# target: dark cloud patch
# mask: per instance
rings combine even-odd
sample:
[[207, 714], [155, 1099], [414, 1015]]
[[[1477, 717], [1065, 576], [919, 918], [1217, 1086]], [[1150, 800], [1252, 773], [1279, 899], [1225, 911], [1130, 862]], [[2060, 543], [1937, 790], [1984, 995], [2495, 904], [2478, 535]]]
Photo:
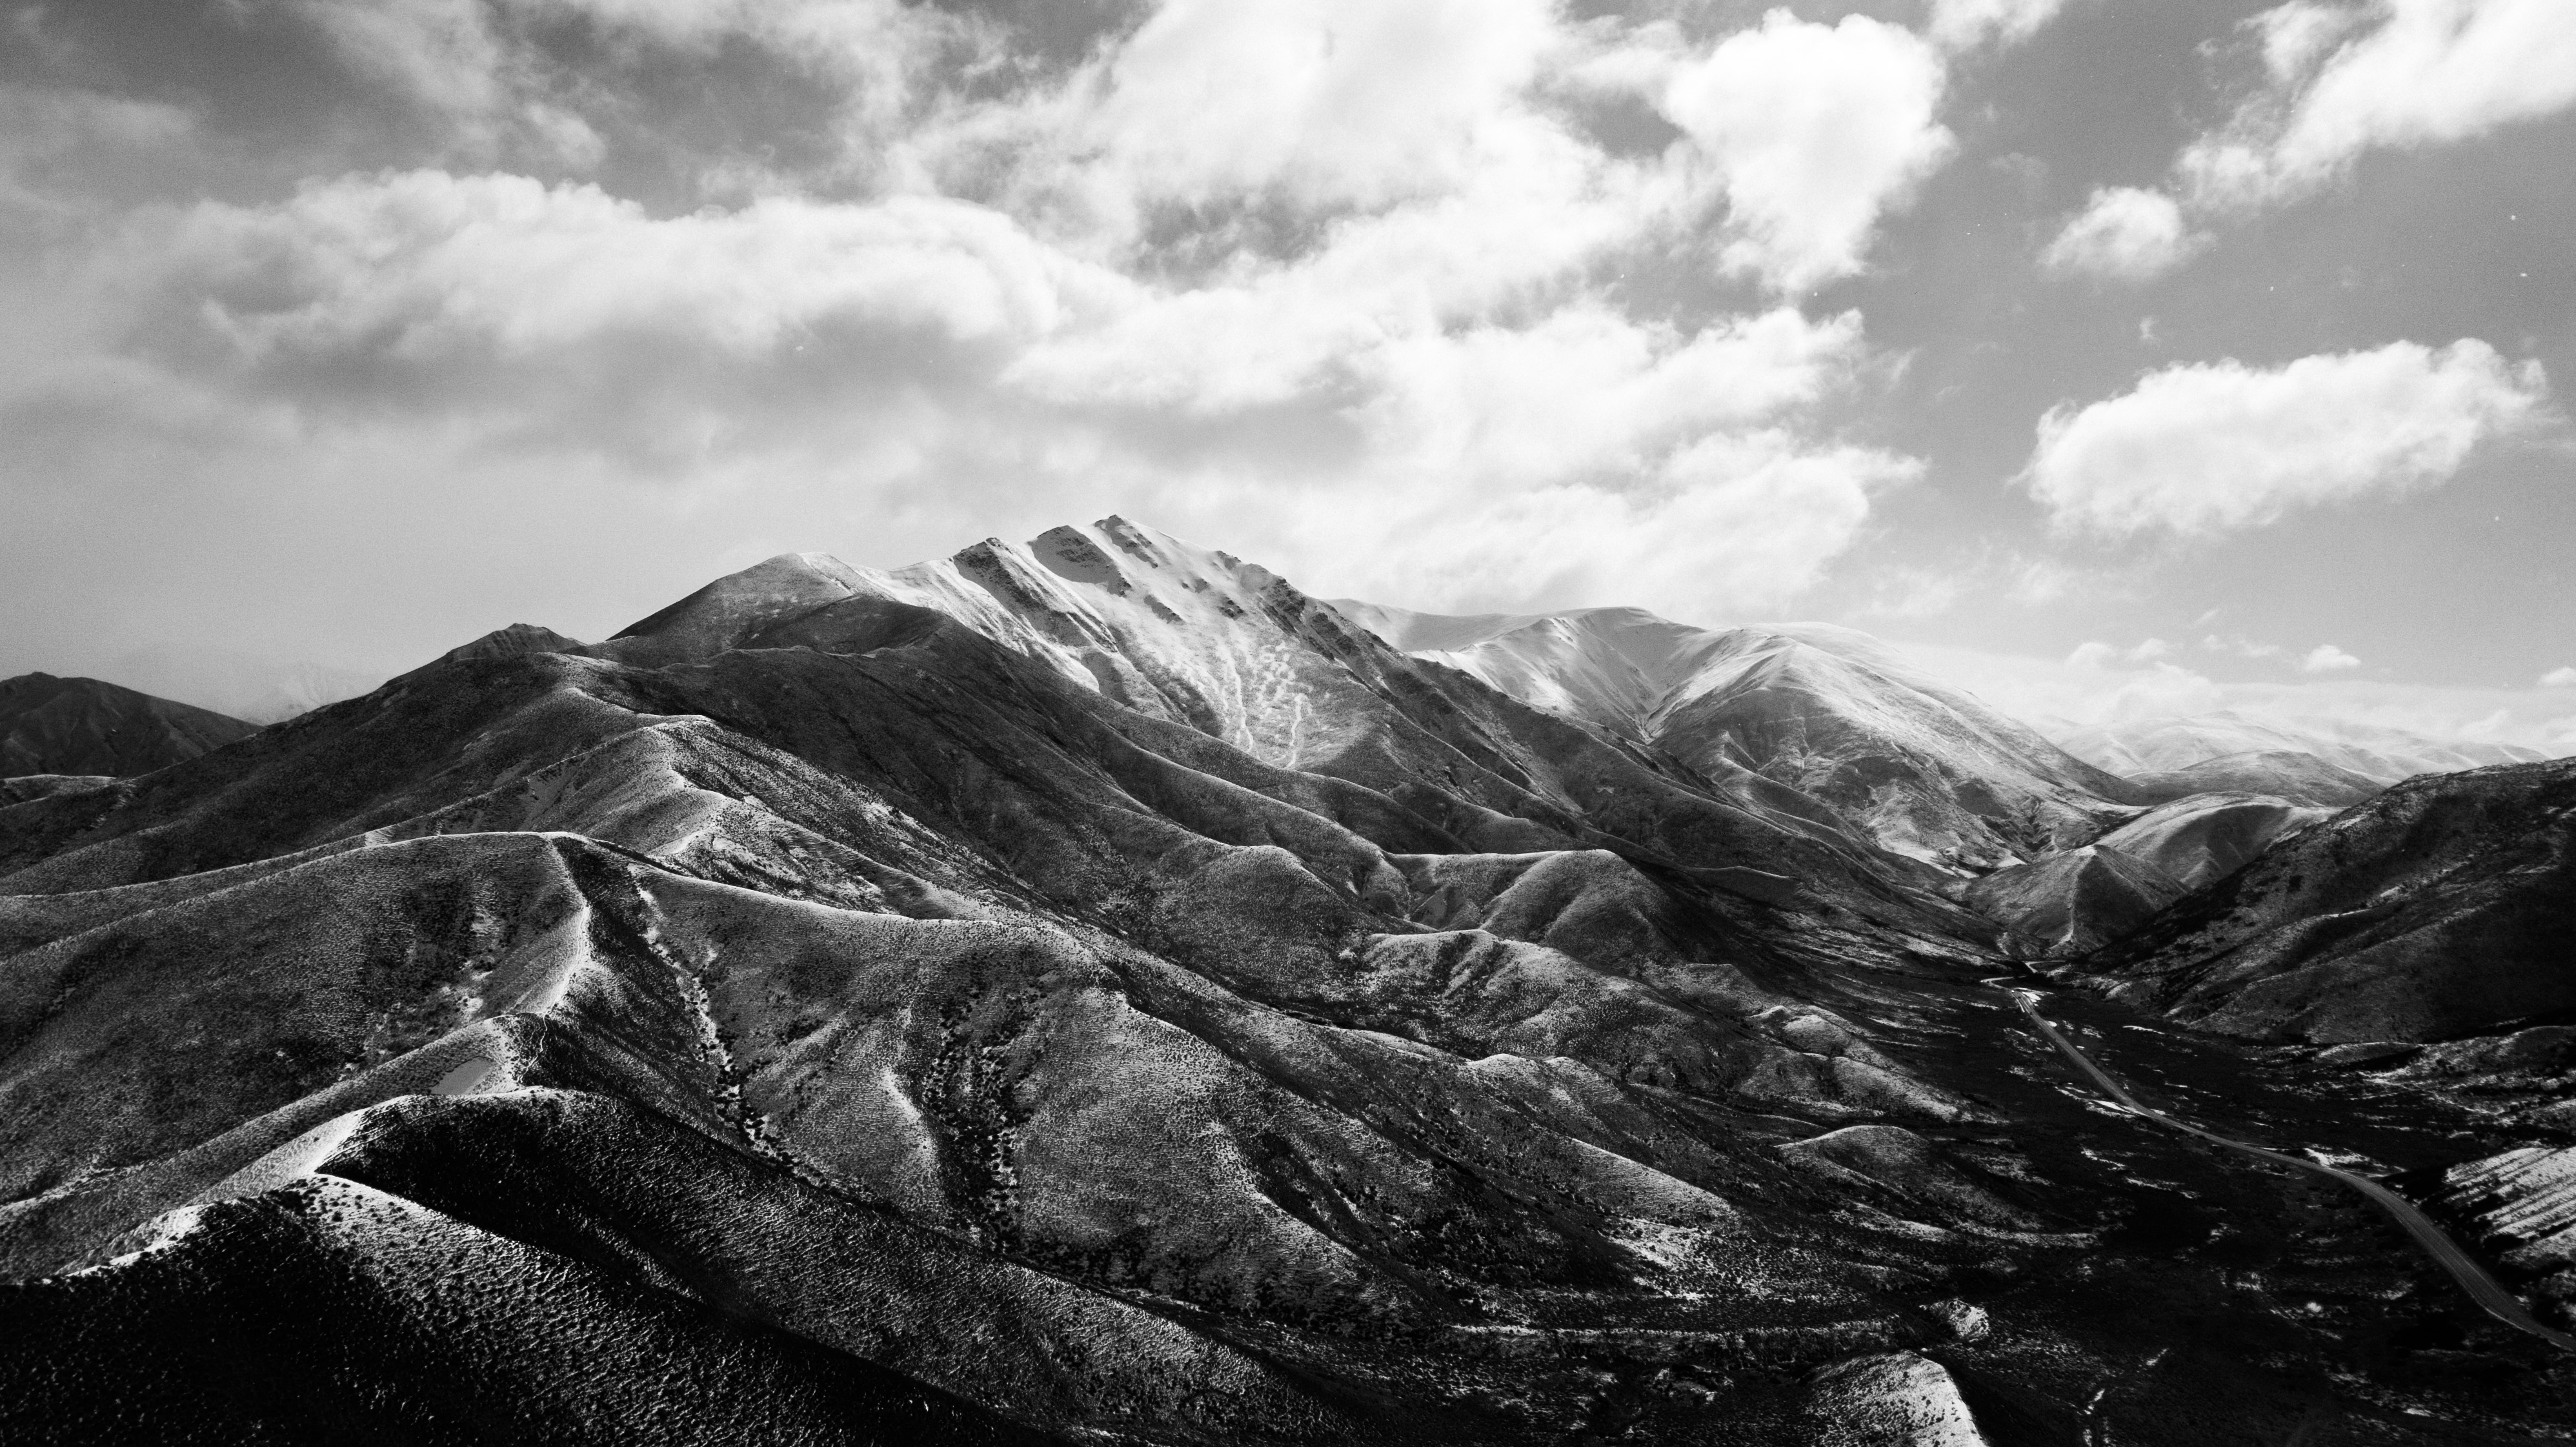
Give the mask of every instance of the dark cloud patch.
[[867, 98], [845, 70], [734, 30], [712, 33], [695, 43], [679, 43], [568, 8], [536, 12], [512, 25], [511, 40], [537, 61], [550, 99], [581, 116], [606, 144], [586, 178], [663, 216], [734, 201], [786, 184], [819, 196], [861, 194], [880, 179], [869, 136], [852, 134], [848, 112]]
[[225, 0], [87, 0], [21, 11], [18, 24], [31, 43], [0, 47], [0, 80], [40, 91], [79, 92], [171, 107], [191, 118], [194, 134], [151, 162], [129, 162], [106, 172], [59, 172], [44, 178], [68, 190], [124, 192], [147, 187], [166, 195], [219, 195], [242, 200], [277, 194], [310, 173], [412, 163], [444, 135], [444, 121], [411, 105], [347, 62], [326, 34], [297, 12], [281, 6]]

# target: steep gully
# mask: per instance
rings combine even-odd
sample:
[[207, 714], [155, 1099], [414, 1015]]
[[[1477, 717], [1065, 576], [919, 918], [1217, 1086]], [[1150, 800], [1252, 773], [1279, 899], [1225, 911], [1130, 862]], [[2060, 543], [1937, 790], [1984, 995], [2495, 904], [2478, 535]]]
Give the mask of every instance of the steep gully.
[[2576, 1353], [2576, 1337], [2543, 1325], [2469, 1254], [2411, 1202], [2375, 1180], [2324, 1163], [2235, 1140], [2187, 1122], [2142, 1103], [2037, 1009], [2043, 995], [2014, 976], [1999, 976], [1982, 981], [2010, 992], [2033, 1025], [2121, 1108], [2160, 1125], [2263, 1160], [2326, 1176], [2353, 1188], [2387, 1211], [2451, 1276], [2478, 1306], [2505, 1324]]

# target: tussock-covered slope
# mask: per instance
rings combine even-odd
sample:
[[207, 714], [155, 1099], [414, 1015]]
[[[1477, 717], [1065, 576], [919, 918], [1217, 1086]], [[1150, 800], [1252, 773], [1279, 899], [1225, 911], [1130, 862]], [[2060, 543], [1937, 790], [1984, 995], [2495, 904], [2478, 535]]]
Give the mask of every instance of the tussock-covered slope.
[[2237, 793], [2202, 793], [2161, 805], [2098, 838], [2096, 845], [2148, 863], [2187, 890], [2201, 888], [2247, 865], [2277, 840], [2332, 816], [2335, 810], [2302, 806], [2275, 797]]
[[2279, 844], [2241, 871], [2175, 906], [2152, 926], [2080, 966], [2126, 999], [2208, 1028], [2259, 1038], [2341, 1042], [2445, 1039], [2576, 1011], [2576, 761], [2551, 761], [2418, 777]]
[[1629, 608], [1587, 609], [1545, 616], [1442, 617], [1348, 600], [1335, 605], [1397, 647], [1462, 670], [1532, 704], [1576, 717], [1674, 757], [1725, 789], [1746, 775], [1823, 803], [1886, 850], [1949, 869], [1985, 870], [2082, 842], [2129, 815], [2125, 785], [1972, 698], [1915, 672], [1865, 635], [1819, 624], [1701, 631]]
[[[1652, 1329], [1791, 1368], [1939, 1337], [1792, 1205], [1826, 1190], [1761, 1147], [1859, 1121], [1972, 1122], [1984, 1108], [1920, 1074], [1903, 1010], [1849, 991], [1854, 972], [1963, 978], [1983, 968], [1964, 915], [1885, 880], [1868, 846], [1742, 807], [1675, 770], [1455, 676], [1437, 677], [1273, 582], [1165, 555], [1125, 594], [988, 547], [961, 564], [875, 577], [807, 558], [762, 565], [596, 648], [473, 649], [149, 779], [0, 808], [0, 1261], [19, 1274], [103, 1265], [42, 1297], [87, 1342], [160, 1254], [111, 1265], [144, 1232], [185, 1240], [191, 1215], [291, 1223], [352, 1181], [447, 1231], [477, 1232], [774, 1333], [723, 1346], [779, 1381], [810, 1377], [809, 1345], [957, 1396], [997, 1420], [1166, 1441], [1366, 1441], [1396, 1423], [1423, 1439], [1521, 1440], [1578, 1423], [1606, 1389], [1571, 1362], [1532, 1373], [1493, 1331]], [[512, 1300], [583, 1339], [625, 1330], [583, 1276], [548, 1273]], [[1075, 589], [1205, 608], [1172, 632]], [[640, 1403], [677, 1400], [641, 1349], [615, 1348]], [[1702, 1399], [1613, 1384], [1629, 1412], [1690, 1415]], [[1279, 660], [1271, 693], [1220, 686], [1265, 647]], [[187, 1268], [195, 1281], [277, 1260], [266, 1246]], [[1961, 1252], [1878, 1235], [1921, 1271]], [[87, 1380], [37, 1349], [22, 1370], [56, 1383]], [[805, 1261], [874, 1260], [837, 1287]], [[367, 1267], [427, 1293], [399, 1252]]]
[[[2078, 1149], [2094, 1119], [1995, 988], [1991, 927], [1906, 882], [1922, 877], [1774, 779], [1723, 787], [1657, 749], [1405, 655], [1254, 567], [1112, 521], [888, 573], [790, 555], [720, 581], [604, 643], [470, 646], [377, 689], [146, 777], [30, 794], [0, 812], [0, 1408], [11, 1431], [301, 1440], [1100, 1441], [1152, 1444], [1814, 1440], [1821, 1423], [1960, 1432], [2076, 1420], [2103, 1373], [2133, 1368], [2137, 1303], [2291, 1354], [2293, 1398], [2336, 1339], [2189, 1258], [2124, 1157]], [[2141, 1400], [2196, 1401], [2180, 1379], [2141, 1386]], [[2246, 1199], [2243, 1182], [2193, 1175], [2193, 1191]]]
[[1993, 872], [1966, 887], [1963, 900], [2006, 928], [2008, 948], [2026, 957], [2066, 959], [2085, 955], [2127, 937], [2183, 896], [2243, 868], [2277, 840], [2334, 814], [2332, 809], [2302, 806], [2269, 796], [2235, 793], [2195, 793], [2149, 810], [2085, 846]]
[[0, 681], [0, 778], [25, 775], [141, 775], [250, 736], [257, 726], [216, 713], [87, 678], [58, 678], [41, 672]]
[[1969, 885], [1963, 896], [1967, 903], [2006, 927], [2006, 948], [2025, 957], [2070, 958], [2087, 954], [2130, 934], [2188, 891], [2181, 882], [2150, 862], [2110, 847], [2088, 845], [1994, 872]]

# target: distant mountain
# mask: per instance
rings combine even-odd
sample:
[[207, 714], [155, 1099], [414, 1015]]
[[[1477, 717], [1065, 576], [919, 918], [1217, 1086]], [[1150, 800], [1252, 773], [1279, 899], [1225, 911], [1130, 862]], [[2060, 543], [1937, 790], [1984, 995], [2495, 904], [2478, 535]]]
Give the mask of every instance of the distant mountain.
[[2334, 769], [2389, 785], [2414, 775], [2541, 760], [2547, 756], [2522, 746], [2436, 739], [2394, 728], [2328, 720], [2311, 720], [2294, 725], [2222, 711], [2198, 716], [2160, 718], [2087, 726], [2070, 726], [2052, 734], [2059, 746], [2101, 768], [2125, 776], [2166, 774], [2250, 754], [2303, 753]]
[[61, 678], [38, 672], [0, 681], [0, 777], [27, 775], [141, 775], [191, 758], [257, 733], [257, 726], [224, 715], [88, 678]]
[[[1408, 655], [1259, 566], [1112, 518], [883, 572], [793, 553], [719, 579], [598, 644], [509, 628], [355, 697], [140, 778], [48, 780], [0, 793], [0, 1441], [1127, 1443], [1147, 1447], [1542, 1447], [1562, 1443], [2163, 1440], [2218, 1421], [2288, 1440], [2338, 1382], [2332, 1426], [2379, 1440], [2462, 1442], [2576, 1427], [2561, 1381], [2375, 1235], [2149, 1121], [2115, 1112], [2028, 1028], [1995, 924], [1952, 901], [1962, 883], [1887, 850], [1788, 778], [1878, 777], [1885, 820], [2046, 839], [2109, 806], [2022, 734], [1836, 640], [1713, 636], [1621, 727], [1617, 627], [1549, 632], [1606, 672], [1588, 680], [1533, 637], [1486, 653], [1598, 711], [1538, 707], [1459, 668]], [[2119, 1067], [2193, 1085], [2192, 1109], [2350, 1125], [2333, 1069], [2229, 1053], [2067, 990], [2048, 1002]], [[2088, 846], [2041, 863], [2095, 874], [2221, 868], [2252, 836], [2175, 809], [2139, 819], [2142, 859]], [[2430, 1097], [2390, 1096], [2401, 1144], [2485, 1156], [2514, 1143]]]
[[2327, 1042], [2431, 1041], [2576, 1018], [2576, 759], [2420, 776], [2271, 848], [2245, 869], [2182, 901], [2139, 933], [2073, 967], [2127, 1001], [2209, 1029], [2261, 1039]]
[[2137, 794], [2160, 803], [2208, 793], [2246, 793], [2264, 795], [2303, 805], [2338, 808], [2364, 802], [2386, 788], [2387, 781], [2332, 764], [2314, 754], [2302, 751], [2270, 750], [2221, 755], [2179, 769], [2128, 774], [2126, 781]]
[[1703, 630], [1628, 608], [1586, 609], [1551, 615], [1432, 616], [1353, 600], [1334, 605], [1406, 652], [1463, 670], [1503, 691], [1668, 754], [1719, 782], [1745, 771], [1823, 802], [1891, 852], [1951, 870], [1985, 870], [2081, 843], [2135, 813], [2124, 783], [1970, 697], [1917, 672], [1866, 635], [1819, 624]]
[[1967, 888], [1965, 902], [2008, 927], [2012, 946], [2022, 953], [2057, 958], [2080, 956], [2127, 936], [2177, 899], [2245, 867], [2278, 839], [2333, 815], [2333, 809], [2297, 806], [2275, 797], [2246, 794], [2196, 794], [2150, 810], [2085, 847], [1989, 874]]

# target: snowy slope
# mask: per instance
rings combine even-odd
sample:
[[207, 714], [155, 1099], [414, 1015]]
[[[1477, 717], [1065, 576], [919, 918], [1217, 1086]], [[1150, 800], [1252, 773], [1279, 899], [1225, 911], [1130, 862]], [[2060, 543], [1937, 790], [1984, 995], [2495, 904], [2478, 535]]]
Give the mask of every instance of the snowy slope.
[[1346, 615], [1420, 657], [1454, 666], [1526, 701], [1590, 721], [1707, 772], [1744, 767], [1824, 801], [1892, 851], [1952, 869], [1988, 869], [2082, 842], [2134, 814], [2123, 784], [1972, 698], [1915, 671], [1865, 634], [1820, 624], [1697, 630], [1634, 608], [1587, 609], [1542, 616], [1442, 617], [1352, 601], [1335, 603]]
[[2202, 715], [2156, 718], [2068, 728], [2051, 733], [2059, 746], [2100, 768], [2123, 775], [2179, 772], [2220, 758], [2251, 753], [2305, 753], [2337, 769], [2361, 775], [2385, 785], [2419, 774], [2449, 772], [2504, 763], [2539, 762], [2545, 755], [2515, 745], [2441, 740], [2399, 729], [2333, 720], [2306, 720], [2294, 725], [2222, 711]]

